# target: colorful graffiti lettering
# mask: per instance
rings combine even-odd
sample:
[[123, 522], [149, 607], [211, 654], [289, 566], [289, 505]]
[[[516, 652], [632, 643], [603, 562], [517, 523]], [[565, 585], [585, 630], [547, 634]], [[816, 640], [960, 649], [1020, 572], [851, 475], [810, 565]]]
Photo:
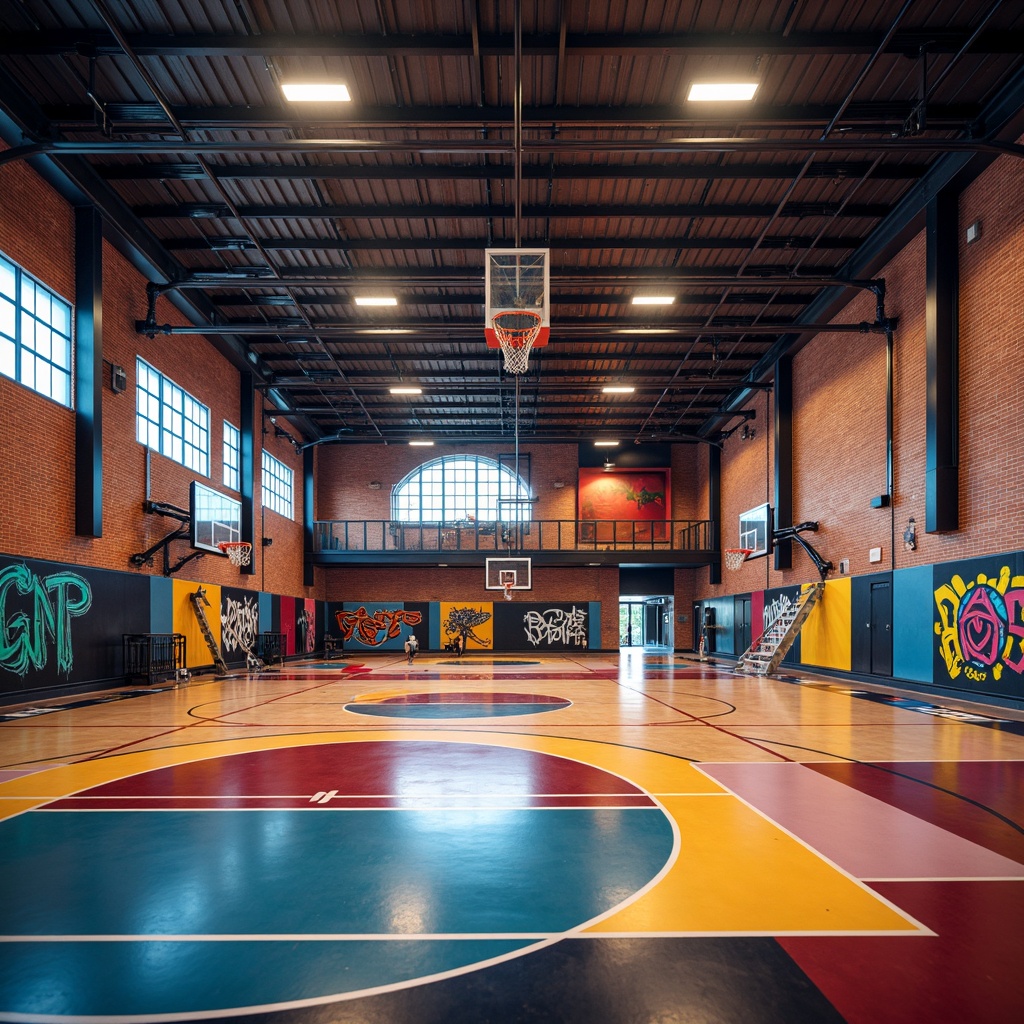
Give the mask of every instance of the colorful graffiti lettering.
[[1005, 667], [1018, 674], [1024, 673], [1024, 576], [1011, 577], [1011, 569], [1004, 565], [995, 579], [980, 573], [976, 579], [965, 583], [958, 574], [934, 592], [939, 619], [933, 628], [939, 637], [939, 650], [952, 680], [962, 673], [971, 681], [982, 682], [989, 678], [1000, 679]]
[[377, 646], [400, 635], [403, 624], [411, 626], [421, 624], [422, 613], [400, 609], [377, 609], [371, 616], [362, 605], [355, 611], [338, 611], [335, 617], [345, 641], [355, 640], [367, 646]]
[[226, 653], [232, 653], [239, 650], [247, 650], [251, 648], [257, 636], [259, 628], [258, 605], [256, 599], [237, 601], [225, 595], [222, 606], [222, 645]]
[[782, 594], [770, 603], [765, 605], [763, 611], [763, 626], [765, 630], [778, 618], [791, 607], [793, 603], [790, 597], [786, 594]]
[[543, 641], [549, 644], [573, 644], [586, 647], [587, 641], [586, 617], [587, 612], [574, 606], [569, 612], [559, 609], [550, 609], [542, 612], [530, 610], [524, 616], [524, 629], [528, 641], [536, 647]]
[[[71, 619], [86, 614], [92, 604], [92, 593], [88, 582], [74, 572], [58, 572], [39, 579], [25, 564], [13, 564], [0, 571], [0, 667], [23, 676], [31, 669], [41, 670], [46, 665], [48, 653], [48, 637], [54, 637], [58, 669], [69, 674], [73, 664]], [[28, 598], [31, 609], [10, 610], [15, 601], [11, 590]]]

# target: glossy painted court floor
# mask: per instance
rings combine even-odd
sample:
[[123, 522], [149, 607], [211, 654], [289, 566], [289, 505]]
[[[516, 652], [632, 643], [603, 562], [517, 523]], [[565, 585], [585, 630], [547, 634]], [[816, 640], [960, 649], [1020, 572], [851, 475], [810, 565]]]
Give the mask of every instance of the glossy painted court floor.
[[762, 681], [735, 675], [728, 666], [632, 650], [616, 656], [419, 658], [412, 668], [393, 655], [295, 663], [259, 676], [200, 677], [177, 689], [120, 691], [11, 709], [0, 717], [0, 1017], [3, 1021], [238, 1020], [316, 1024], [331, 1022], [806, 1022], [1006, 1024], [1024, 1019], [1024, 714], [802, 676]]

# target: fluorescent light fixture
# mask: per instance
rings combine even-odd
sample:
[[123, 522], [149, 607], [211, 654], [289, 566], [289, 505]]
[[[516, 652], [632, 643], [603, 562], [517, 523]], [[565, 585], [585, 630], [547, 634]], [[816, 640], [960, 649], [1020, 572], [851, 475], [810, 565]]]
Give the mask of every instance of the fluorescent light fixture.
[[670, 305], [674, 303], [674, 296], [654, 295], [640, 295], [632, 297], [632, 305]]
[[356, 332], [365, 335], [398, 335], [413, 334], [412, 329], [392, 328], [377, 328], [373, 329], [362, 329]]
[[346, 85], [339, 82], [292, 82], [282, 84], [282, 90], [286, 99], [292, 102], [347, 102], [352, 99]]
[[614, 447], [618, 446], [620, 442], [617, 440], [598, 440], [594, 442], [595, 447]]
[[700, 102], [707, 101], [751, 101], [758, 87], [758, 82], [694, 82], [691, 86], [687, 100]]
[[434, 446], [434, 442], [430, 440], [412, 440], [408, 442], [410, 446], [430, 447]]
[[390, 394], [397, 395], [417, 395], [422, 393], [422, 388], [416, 387], [393, 387], [389, 389]]
[[633, 386], [606, 386], [602, 388], [602, 392], [608, 394], [630, 394], [634, 393], [635, 389]]
[[355, 304], [361, 306], [376, 306], [380, 307], [387, 306], [397, 306], [398, 303], [396, 298], [392, 296], [357, 296], [354, 300]]
[[673, 328], [632, 328], [628, 329], [617, 329], [614, 333], [629, 335], [658, 335], [673, 334], [678, 332]]

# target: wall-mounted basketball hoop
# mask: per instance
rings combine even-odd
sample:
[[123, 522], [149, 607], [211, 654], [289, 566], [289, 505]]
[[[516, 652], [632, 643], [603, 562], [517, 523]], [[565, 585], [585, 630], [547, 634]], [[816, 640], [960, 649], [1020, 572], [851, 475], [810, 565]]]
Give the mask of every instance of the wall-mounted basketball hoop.
[[726, 568], [730, 570], [738, 570], [743, 563], [751, 553], [751, 549], [739, 548], [737, 549], [727, 549], [723, 552]]
[[235, 541], [231, 542], [220, 542], [217, 546], [228, 558], [232, 565], [238, 567], [242, 567], [250, 564], [251, 559], [252, 545], [250, 542], [242, 541]]

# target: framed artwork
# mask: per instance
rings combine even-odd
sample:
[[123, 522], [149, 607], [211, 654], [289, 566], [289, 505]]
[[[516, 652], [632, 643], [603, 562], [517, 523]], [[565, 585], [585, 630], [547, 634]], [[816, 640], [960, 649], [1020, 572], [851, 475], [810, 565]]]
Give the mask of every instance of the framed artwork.
[[579, 468], [578, 517], [580, 521], [580, 540], [585, 543], [645, 543], [669, 541], [670, 473], [669, 468], [608, 470], [597, 468]]

